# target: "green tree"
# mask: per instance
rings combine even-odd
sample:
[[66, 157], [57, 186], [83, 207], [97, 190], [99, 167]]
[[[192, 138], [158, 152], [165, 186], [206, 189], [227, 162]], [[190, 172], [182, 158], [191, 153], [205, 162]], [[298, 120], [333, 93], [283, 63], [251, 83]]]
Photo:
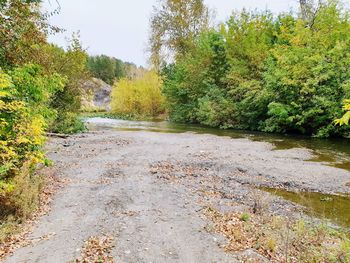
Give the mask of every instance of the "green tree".
[[305, 27], [303, 21], [297, 20], [291, 26], [289, 22], [281, 24], [281, 30], [278, 35], [278, 43], [271, 52], [271, 56], [268, 61], [265, 76], [266, 88], [272, 95], [268, 113], [270, 117], [266, 120], [264, 130], [268, 131], [281, 132], [295, 131], [300, 133], [309, 134], [322, 137], [337, 134], [337, 130], [331, 122], [340, 114], [339, 106], [345, 95], [349, 93], [349, 81], [350, 73], [348, 69], [350, 65], [349, 55], [350, 25], [347, 17], [334, 2], [319, 10], [313, 28]]
[[168, 65], [163, 69], [164, 86], [163, 91], [166, 97], [170, 118], [175, 121], [198, 123], [216, 127], [246, 129], [285, 133], [294, 132], [321, 137], [349, 135], [349, 128], [334, 126], [333, 122], [341, 113], [340, 105], [344, 99], [349, 98], [350, 86], [350, 49], [350, 29], [349, 12], [336, 1], [330, 1], [319, 6], [311, 26], [307, 21], [292, 14], [282, 14], [276, 17], [269, 12], [257, 13], [246, 12], [234, 13], [226, 24], [215, 30], [204, 30], [192, 43], [191, 51], [177, 58], [173, 65]]
[[[87, 75], [86, 66], [86, 54], [83, 50], [79, 42], [78, 37], [73, 36], [70, 46], [67, 51], [48, 44], [46, 38], [49, 33], [61, 31], [59, 29], [48, 24], [48, 19], [49, 15], [43, 14], [40, 10], [40, 1], [9, 0], [2, 3], [0, 7], [0, 67], [9, 70], [18, 66], [29, 64], [36, 64], [41, 66], [43, 71], [48, 74], [54, 74], [58, 73], [67, 78], [68, 81], [64, 89], [57, 91], [50, 106], [60, 113], [52, 124], [51, 128], [55, 131], [66, 132], [74, 131], [83, 127], [77, 119], [77, 113], [80, 107], [80, 102], [81, 86]], [[64, 121], [64, 126], [60, 125]]]
[[88, 67], [93, 76], [102, 80], [109, 84], [113, 84], [113, 82], [115, 78], [116, 64], [112, 59], [107, 56], [103, 55], [99, 56], [91, 57], [89, 57], [88, 63]]
[[169, 55], [174, 55], [175, 58], [185, 54], [191, 49], [194, 39], [204, 30], [208, 28], [210, 15], [208, 8], [204, 5], [203, 0], [162, 0], [156, 8], [155, 6], [151, 19], [151, 34], [149, 40], [150, 51], [151, 55], [150, 60], [153, 66], [157, 69], [159, 69], [160, 65], [166, 60]]
[[229, 98], [235, 106], [233, 115], [229, 117], [231, 122], [235, 128], [256, 130], [260, 129], [263, 122], [266, 117], [267, 106], [269, 98], [268, 93], [264, 88], [264, 82], [263, 78], [265, 69], [266, 61], [270, 54], [270, 51], [276, 41], [276, 32], [279, 28], [279, 20], [276, 21], [269, 11], [257, 14], [243, 10], [241, 13], [233, 14], [221, 31], [225, 38], [227, 47], [228, 59], [230, 62], [230, 69], [226, 76], [227, 86]]
[[114, 76], [116, 80], [118, 80], [126, 76], [126, 74], [123, 61], [119, 59], [115, 59], [115, 67]]
[[30, 0], [26, 1], [18, 0], [8, 0], [6, 1], [1, 1], [0, 10], [0, 67], [5, 68], [9, 68], [18, 65], [22, 65], [26, 63], [35, 63], [35, 59], [39, 54], [41, 50], [37, 48], [41, 45], [46, 44], [47, 33], [60, 31], [60, 29], [49, 25], [47, 20], [49, 16], [43, 15], [40, 11], [40, 1]]
[[[43, 14], [39, 5], [41, 1], [27, 0], [6, 0], [0, 2], [0, 218], [1, 222], [0, 231], [0, 244], [9, 233], [5, 230], [13, 229], [17, 220], [22, 220], [28, 217], [35, 208], [39, 201], [40, 188], [43, 182], [43, 177], [38, 173], [34, 173], [37, 166], [45, 163], [45, 156], [42, 148], [45, 142], [45, 133], [49, 130], [67, 132], [72, 132], [82, 128], [81, 122], [78, 121], [77, 115], [80, 105], [80, 91], [86, 75], [86, 54], [77, 38], [73, 38], [70, 46], [67, 51], [47, 43], [47, 35], [60, 29], [48, 25], [49, 14]], [[7, 221], [12, 228], [7, 227]]]
[[223, 109], [224, 105], [229, 104], [225, 99], [221, 100], [227, 96], [227, 92], [223, 77], [229, 68], [225, 46], [224, 39], [220, 34], [214, 31], [210, 31], [202, 34], [195, 42], [195, 47], [192, 52], [185, 55], [174, 65], [169, 65], [163, 69], [163, 74], [165, 78], [163, 91], [167, 98], [167, 103], [171, 119], [175, 121], [186, 122], [199, 122], [207, 125], [216, 126], [224, 125], [221, 118], [228, 108]]
[[73, 133], [81, 130], [85, 127], [78, 118], [78, 114], [81, 106], [81, 99], [84, 82], [88, 81], [89, 75], [86, 65], [88, 57], [87, 53], [83, 49], [81, 44], [77, 36], [73, 36], [67, 51], [54, 45], [48, 45], [41, 47], [43, 56], [39, 59], [38, 57], [38, 63], [43, 66], [48, 74], [58, 73], [66, 78], [67, 80], [66, 84], [63, 89], [56, 92], [50, 105], [58, 112], [57, 117], [50, 126], [50, 130], [54, 132]]
[[98, 56], [93, 56], [88, 58], [88, 63], [87, 61], [88, 68], [91, 73], [93, 77], [98, 78], [111, 85], [115, 82], [114, 81], [118, 80], [126, 75], [124, 63], [120, 60], [112, 57], [109, 57], [105, 55], [100, 55]]

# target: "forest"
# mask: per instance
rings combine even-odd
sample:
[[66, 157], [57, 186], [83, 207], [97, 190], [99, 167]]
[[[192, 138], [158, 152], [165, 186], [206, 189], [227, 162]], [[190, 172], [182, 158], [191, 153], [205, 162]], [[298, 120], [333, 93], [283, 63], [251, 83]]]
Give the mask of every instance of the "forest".
[[[235, 12], [224, 22], [216, 23], [214, 13], [202, 0], [164, 0], [154, 7], [150, 20], [150, 32], [147, 47], [149, 58], [148, 68], [107, 55], [92, 55], [85, 49], [78, 33], [72, 35], [65, 48], [48, 42], [48, 35], [61, 33], [65, 29], [49, 24], [50, 17], [59, 14], [59, 9], [50, 12], [42, 11], [40, 0], [0, 0], [0, 244], [20, 228], [20, 224], [30, 218], [41, 202], [40, 195], [47, 182], [41, 170], [54, 164], [46, 154], [45, 146], [49, 136], [64, 138], [79, 138], [72, 135], [86, 131], [82, 113], [82, 99], [87, 96], [86, 83], [93, 78], [100, 79], [111, 88], [110, 101], [111, 111], [105, 114], [112, 118], [139, 119], [160, 118], [168, 123], [195, 124], [199, 127], [209, 127], [230, 130], [257, 131], [265, 133], [305, 135], [309, 138], [336, 138], [349, 139], [350, 133], [350, 9], [340, 0], [313, 1], [300, 0], [299, 10], [275, 14], [269, 10], [261, 11], [240, 10]], [[333, 259], [344, 258], [348, 260], [350, 256], [345, 250], [350, 246], [347, 239], [339, 234], [336, 242], [343, 242], [343, 247], [338, 246]], [[146, 164], [152, 175], [166, 171], [174, 171], [175, 164]], [[119, 136], [111, 147], [105, 147], [101, 152], [132, 144], [132, 139], [119, 140]], [[195, 144], [197, 152], [187, 154], [206, 159], [206, 151], [199, 148], [204, 140]], [[309, 236], [318, 250], [320, 246], [312, 230]], [[182, 168], [188, 177], [193, 175], [193, 168]], [[62, 142], [61, 147], [74, 147], [74, 143]], [[240, 223], [251, 220], [249, 215], [238, 219]], [[142, 143], [150, 143], [155, 138], [143, 139]], [[264, 248], [265, 256], [274, 252]], [[201, 167], [197, 171], [202, 172], [210, 169]], [[240, 174], [244, 174], [246, 169], [239, 167]], [[306, 154], [295, 159], [306, 160]], [[191, 146], [183, 145], [182, 149], [188, 150]], [[331, 238], [332, 234], [327, 232], [324, 236]], [[122, 215], [135, 215], [128, 211]], [[153, 151], [145, 151], [146, 157]], [[166, 179], [175, 179], [175, 174]], [[171, 146], [178, 146], [175, 140]], [[166, 138], [157, 144], [165, 143]], [[220, 217], [213, 213], [216, 220]]]
[[[170, 119], [176, 122], [197, 123], [213, 127], [243, 129], [280, 133], [296, 133], [319, 137], [349, 137], [349, 128], [342, 125], [334, 125], [333, 121], [342, 115], [342, 105], [345, 99], [349, 98], [349, 52], [350, 30], [349, 11], [338, 1], [321, 2], [317, 5], [312, 3], [304, 3], [305, 7], [300, 15], [292, 13], [273, 14], [269, 11], [259, 12], [243, 11], [232, 15], [227, 22], [215, 27], [210, 27], [210, 11], [196, 0], [195, 10], [188, 4], [186, 12], [178, 6], [161, 9], [152, 18], [152, 31], [151, 42], [153, 63], [159, 70], [164, 79], [163, 92], [166, 98]], [[168, 56], [165, 51], [169, 49], [173, 58], [169, 63]], [[178, 27], [163, 27], [167, 23], [172, 24], [177, 23]]]

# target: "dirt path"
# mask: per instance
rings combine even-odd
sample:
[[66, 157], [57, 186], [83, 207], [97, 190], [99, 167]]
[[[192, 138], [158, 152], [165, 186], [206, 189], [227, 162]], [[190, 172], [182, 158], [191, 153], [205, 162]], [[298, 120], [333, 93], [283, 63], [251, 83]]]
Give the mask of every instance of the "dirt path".
[[[303, 161], [310, 155], [304, 150], [271, 151], [270, 144], [254, 142], [243, 139], [233, 139], [208, 135], [184, 134], [168, 134], [144, 132], [95, 132], [65, 139], [54, 139], [49, 143], [50, 157], [54, 161], [57, 168], [57, 175], [68, 180], [68, 185], [57, 194], [52, 205], [52, 211], [41, 220], [31, 236], [32, 240], [39, 240], [30, 246], [18, 249], [6, 262], [69, 262], [80, 257], [85, 241], [92, 237], [112, 236], [114, 245], [110, 252], [116, 262], [242, 262], [242, 253], [226, 253], [223, 248], [225, 241], [222, 237], [208, 230], [210, 223], [203, 214], [202, 209], [207, 206], [214, 206], [224, 209], [246, 210], [250, 208], [254, 198], [250, 185], [284, 186], [292, 189], [297, 188], [327, 192], [350, 192], [349, 188], [344, 185], [350, 181], [350, 174], [345, 171], [315, 163]], [[251, 251], [247, 251], [248, 257], [260, 257]], [[278, 211], [281, 207], [275, 206], [271, 208]]]

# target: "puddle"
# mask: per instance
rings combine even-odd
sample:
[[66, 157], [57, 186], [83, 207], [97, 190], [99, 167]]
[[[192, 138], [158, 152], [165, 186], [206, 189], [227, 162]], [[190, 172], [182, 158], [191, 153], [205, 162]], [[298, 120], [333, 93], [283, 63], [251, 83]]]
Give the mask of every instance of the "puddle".
[[306, 208], [306, 213], [312, 216], [322, 219], [326, 219], [342, 227], [346, 228], [350, 230], [350, 196], [346, 196], [330, 195], [312, 192], [292, 192], [281, 189], [268, 188], [262, 187], [264, 188], [258, 188], [262, 190], [283, 198], [287, 200], [303, 206]]

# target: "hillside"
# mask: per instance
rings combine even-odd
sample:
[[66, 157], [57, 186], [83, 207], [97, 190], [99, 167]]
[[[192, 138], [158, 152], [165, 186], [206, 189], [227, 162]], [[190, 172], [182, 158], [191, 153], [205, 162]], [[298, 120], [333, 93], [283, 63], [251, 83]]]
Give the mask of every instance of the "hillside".
[[85, 111], [110, 111], [111, 107], [110, 108], [111, 96], [110, 98], [112, 87], [103, 81], [99, 79], [95, 78], [93, 78], [84, 83], [84, 93], [82, 97], [82, 110]]

